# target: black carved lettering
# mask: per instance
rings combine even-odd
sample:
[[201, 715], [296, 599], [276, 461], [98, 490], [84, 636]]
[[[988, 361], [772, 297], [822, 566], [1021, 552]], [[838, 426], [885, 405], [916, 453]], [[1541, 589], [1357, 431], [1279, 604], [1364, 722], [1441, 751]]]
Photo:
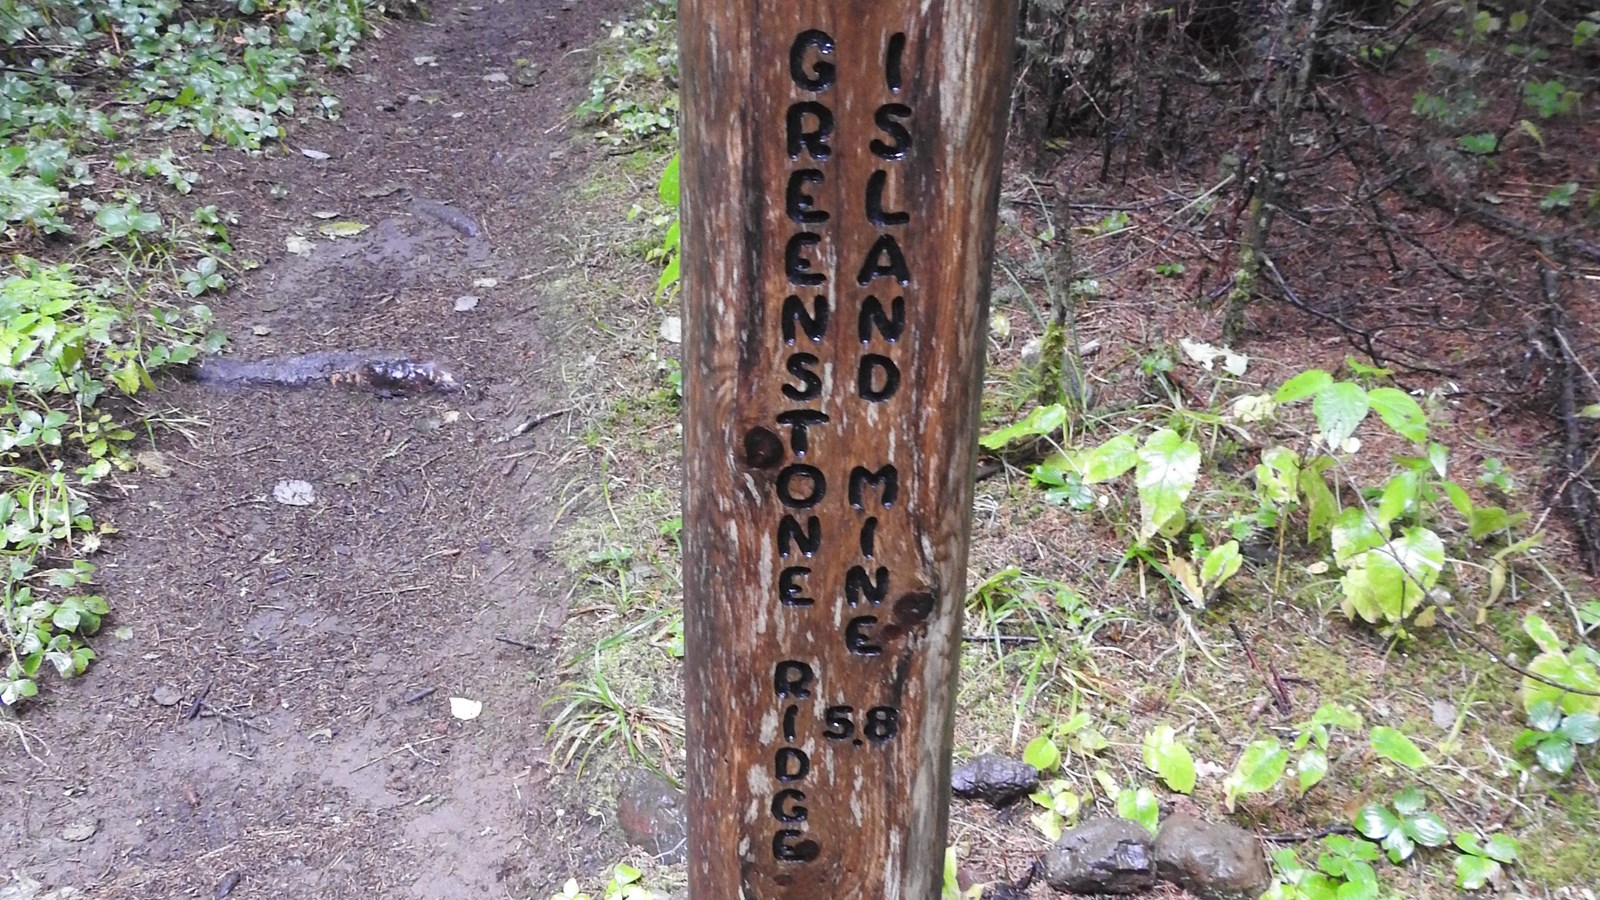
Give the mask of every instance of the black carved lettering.
[[870, 631], [876, 627], [879, 621], [877, 616], [860, 616], [850, 620], [847, 626], [845, 634], [845, 643], [851, 653], [864, 656], [876, 656], [882, 654], [882, 647], [871, 642]]
[[786, 383], [782, 389], [783, 394], [792, 400], [801, 401], [813, 400], [821, 396], [823, 385], [822, 378], [810, 368], [819, 365], [820, 361], [816, 355], [807, 353], [792, 354], [788, 359], [786, 367], [789, 373], [802, 382], [802, 386], [798, 387]]
[[897, 342], [906, 328], [906, 313], [904, 296], [897, 296], [891, 301], [890, 311], [886, 312], [881, 301], [875, 296], [868, 296], [863, 303], [858, 319], [859, 340], [864, 344], [871, 343], [874, 327], [891, 344]]
[[774, 675], [774, 687], [776, 695], [780, 698], [807, 699], [811, 697], [810, 688], [815, 681], [815, 673], [811, 666], [805, 662], [794, 660], [784, 660], [776, 665]]
[[810, 769], [810, 760], [806, 753], [798, 748], [790, 747], [784, 747], [777, 751], [774, 762], [774, 772], [779, 781], [787, 783], [797, 781], [806, 777]]
[[783, 728], [786, 741], [794, 742], [797, 738], [797, 730], [796, 726], [799, 709], [798, 705], [789, 705], [785, 711]]
[[848, 740], [855, 735], [856, 727], [851, 717], [854, 711], [853, 707], [847, 705], [829, 706], [824, 713], [825, 727], [824, 736], [832, 740], [839, 741]]
[[875, 605], [881, 604], [886, 598], [889, 587], [890, 576], [887, 567], [878, 567], [871, 577], [863, 566], [854, 566], [847, 573], [845, 588], [847, 600], [851, 607], [859, 606], [864, 600]]
[[812, 342], [820, 344], [826, 333], [829, 309], [827, 298], [821, 295], [814, 296], [813, 309], [809, 313], [799, 296], [791, 295], [785, 299], [783, 309], [783, 333], [785, 341], [791, 345], [797, 342], [797, 328], [805, 333]]
[[903, 32], [892, 35], [887, 48], [885, 71], [886, 85], [891, 92], [898, 93], [902, 90], [903, 78], [902, 74], [903, 58], [908, 36]]
[[835, 65], [825, 60], [817, 59], [807, 69], [807, 58], [811, 51], [817, 51], [818, 56], [831, 56], [834, 51], [834, 40], [825, 32], [813, 29], [805, 31], [798, 35], [790, 50], [790, 66], [791, 76], [797, 85], [811, 92], [824, 92], [837, 81]]
[[889, 400], [897, 393], [901, 378], [899, 368], [890, 358], [877, 354], [867, 354], [860, 361], [858, 373], [858, 393], [862, 398], [872, 402], [881, 402]]
[[762, 469], [770, 468], [782, 461], [784, 453], [783, 442], [777, 433], [763, 426], [758, 426], [747, 431], [744, 442], [746, 464], [753, 468]]
[[875, 517], [869, 517], [864, 523], [860, 535], [860, 547], [862, 556], [871, 559], [875, 554], [875, 536], [879, 520]]
[[[834, 129], [834, 115], [828, 107], [818, 102], [807, 101], [790, 105], [787, 115], [787, 139], [788, 151], [791, 158], [798, 159], [803, 151], [819, 162], [827, 160], [832, 152], [827, 140]], [[883, 110], [879, 110], [879, 125], [892, 136], [898, 137], [895, 132], [884, 126]], [[905, 137], [905, 143], [909, 143], [909, 134], [904, 127], [896, 123], [892, 123]], [[815, 119], [815, 128], [807, 128], [807, 118]], [[884, 158], [899, 158], [904, 156], [903, 150], [900, 155]], [[875, 152], [879, 142], [874, 141]], [[905, 115], [911, 114], [908, 108]]]
[[812, 569], [804, 567], [787, 567], [780, 573], [779, 586], [779, 596], [782, 603], [789, 606], [811, 606], [814, 602], [813, 598], [805, 595], [805, 586], [798, 580], [810, 574]]
[[[805, 464], [792, 464], [782, 470], [777, 479], [777, 491], [780, 499], [787, 507], [807, 509], [817, 506], [826, 496], [826, 478], [819, 468]], [[803, 480], [808, 486], [802, 493], [796, 484], [796, 480]]]
[[850, 476], [849, 497], [851, 506], [859, 511], [865, 508], [865, 490], [869, 487], [879, 490], [879, 505], [885, 509], [891, 508], [897, 499], [899, 486], [897, 468], [892, 465], [885, 465], [874, 472], [860, 465], [853, 469]]
[[822, 532], [820, 520], [816, 516], [809, 517], [804, 532], [795, 517], [786, 515], [779, 523], [777, 538], [781, 557], [791, 557], [795, 544], [806, 557], [812, 557], [820, 548], [822, 541]]
[[831, 419], [828, 415], [819, 411], [805, 410], [794, 410], [781, 413], [775, 418], [779, 424], [789, 426], [791, 430], [790, 446], [796, 457], [804, 457], [809, 450], [808, 427], [825, 424]]
[[808, 185], [824, 183], [825, 179], [822, 171], [814, 169], [801, 169], [791, 174], [786, 193], [786, 212], [794, 222], [802, 224], [819, 224], [829, 221], [830, 213], [815, 208], [816, 199], [804, 191]]
[[786, 829], [777, 832], [773, 839], [773, 856], [777, 861], [806, 863], [815, 860], [820, 854], [820, 847], [815, 840], [803, 839], [803, 833], [797, 830]]
[[[871, 151], [881, 159], [890, 160], [904, 159], [912, 144], [911, 131], [899, 120], [908, 119], [913, 115], [911, 108], [902, 104], [885, 104], [876, 111], [875, 122], [879, 128], [895, 142], [891, 144], [875, 139], [870, 144]], [[790, 155], [798, 157], [798, 151], [794, 149], [794, 115], [792, 107], [790, 116], [791, 128]], [[831, 115], [828, 123], [831, 129]]]
[[883, 706], [870, 709], [867, 714], [863, 731], [868, 738], [876, 742], [885, 742], [893, 738], [898, 732], [900, 710], [894, 707]]
[[826, 276], [818, 272], [812, 272], [812, 260], [805, 255], [805, 251], [820, 244], [821, 236], [810, 232], [801, 232], [791, 237], [786, 248], [786, 272], [790, 283], [802, 286], [814, 286], [823, 284], [826, 280]]
[[804, 822], [808, 816], [808, 809], [801, 804], [805, 801], [805, 793], [796, 789], [784, 789], [775, 795], [772, 802], [771, 809], [774, 818], [781, 822], [788, 823]]
[[[907, 224], [910, 220], [909, 213], [902, 211], [886, 211], [884, 207], [884, 194], [889, 172], [877, 169], [869, 179], [867, 190], [866, 214], [869, 221], [880, 227], [897, 226]], [[824, 221], [827, 215], [823, 212]], [[791, 179], [791, 192], [793, 183]]]
[[[908, 285], [911, 278], [909, 268], [901, 248], [893, 235], [884, 234], [879, 236], [866, 257], [858, 274], [858, 283], [862, 286], [868, 286], [875, 278], [892, 277], [901, 285]], [[805, 268], [809, 268], [809, 260], [799, 260]], [[793, 238], [790, 243], [792, 255], [794, 243]], [[791, 267], [791, 280], [795, 277]], [[791, 264], [795, 260], [791, 254]], [[819, 275], [811, 277], [823, 277]]]

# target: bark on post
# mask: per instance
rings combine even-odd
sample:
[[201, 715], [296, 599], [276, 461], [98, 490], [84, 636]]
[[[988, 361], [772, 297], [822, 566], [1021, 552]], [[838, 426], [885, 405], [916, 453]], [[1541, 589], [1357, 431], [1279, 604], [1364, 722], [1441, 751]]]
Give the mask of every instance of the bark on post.
[[683, 0], [680, 11], [683, 88], [682, 216], [686, 402], [685, 561], [691, 896], [697, 900], [937, 900], [945, 845], [950, 746], [993, 235], [1015, 30], [1015, 0]]

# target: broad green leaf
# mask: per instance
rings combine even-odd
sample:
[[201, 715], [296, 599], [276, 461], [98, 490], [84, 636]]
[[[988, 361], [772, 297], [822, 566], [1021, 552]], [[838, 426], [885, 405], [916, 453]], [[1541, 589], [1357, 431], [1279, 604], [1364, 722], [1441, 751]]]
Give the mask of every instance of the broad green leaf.
[[1370, 410], [1366, 391], [1358, 385], [1350, 382], [1336, 382], [1313, 396], [1313, 412], [1329, 448], [1338, 452]]
[[1429, 847], [1438, 847], [1447, 842], [1449, 835], [1448, 830], [1440, 818], [1435, 813], [1422, 813], [1404, 820], [1403, 827], [1405, 834], [1416, 843]]
[[1561, 775], [1567, 774], [1575, 763], [1576, 751], [1574, 744], [1563, 735], [1558, 734], [1547, 737], [1539, 742], [1535, 751], [1535, 755], [1541, 766], [1550, 772]]
[[1307, 538], [1313, 542], [1320, 540], [1339, 514], [1338, 502], [1328, 486], [1322, 473], [1325, 468], [1334, 462], [1330, 456], [1321, 456], [1304, 467], [1301, 472], [1299, 480], [1307, 511]]
[[1353, 559], [1369, 549], [1384, 546], [1387, 530], [1380, 531], [1363, 508], [1353, 506], [1347, 508], [1337, 516], [1331, 530], [1331, 540], [1335, 563], [1341, 567], [1347, 567]]
[[1379, 530], [1387, 530], [1387, 525], [1409, 512], [1416, 512], [1413, 508], [1419, 485], [1417, 472], [1403, 472], [1388, 480], [1381, 495], [1375, 517]]
[[1224, 781], [1225, 800], [1227, 808], [1231, 811], [1240, 796], [1269, 791], [1280, 781], [1285, 772], [1290, 755], [1276, 739], [1269, 738], [1255, 741], [1246, 748], [1232, 772]]
[[1475, 506], [1466, 492], [1461, 486], [1452, 481], [1443, 481], [1441, 485], [1451, 504], [1462, 517], [1467, 520], [1471, 519]]
[[1040, 736], [1029, 742], [1024, 751], [1023, 762], [1033, 766], [1042, 773], [1048, 773], [1054, 771], [1060, 763], [1061, 755], [1059, 748], [1048, 736]]
[[1390, 832], [1380, 843], [1391, 861], [1397, 864], [1412, 855], [1415, 850], [1415, 844], [1402, 828]]
[[1357, 813], [1351, 824], [1364, 836], [1373, 840], [1379, 840], [1399, 829], [1401, 825], [1399, 817], [1383, 806], [1376, 804], [1366, 804]]
[[1279, 446], [1270, 448], [1262, 453], [1262, 461], [1254, 468], [1258, 495], [1276, 507], [1295, 503], [1299, 492], [1300, 463], [1298, 454], [1287, 448]]
[[1524, 617], [1523, 630], [1544, 653], [1562, 653], [1565, 648], [1565, 643], [1554, 631], [1543, 617], [1536, 614], [1529, 614]]
[[1138, 460], [1136, 438], [1125, 431], [1084, 454], [1081, 461], [1082, 481], [1086, 484], [1095, 484], [1113, 480], [1136, 466]]
[[1563, 715], [1561, 709], [1556, 703], [1548, 701], [1541, 701], [1528, 709], [1528, 714], [1530, 725], [1539, 732], [1552, 733], [1558, 730], [1562, 726]]
[[1358, 712], [1346, 705], [1331, 702], [1324, 704], [1317, 709], [1311, 720], [1314, 724], [1318, 724], [1349, 729], [1359, 729], [1363, 724], [1363, 720]]
[[1422, 811], [1425, 806], [1425, 797], [1420, 788], [1411, 787], [1398, 792], [1393, 799], [1392, 804], [1394, 810], [1402, 816], [1412, 816]]
[[1370, 733], [1370, 741], [1373, 749], [1379, 756], [1399, 764], [1413, 770], [1421, 770], [1431, 767], [1432, 763], [1408, 737], [1394, 728], [1386, 726], [1375, 726]]
[[1420, 443], [1426, 441], [1428, 433], [1426, 417], [1420, 406], [1408, 393], [1392, 387], [1380, 387], [1367, 392], [1368, 399], [1372, 408], [1391, 429], [1409, 440]]
[[1161, 777], [1170, 790], [1183, 794], [1192, 793], [1196, 783], [1196, 768], [1190, 752], [1178, 738], [1172, 726], [1163, 724], [1155, 727], [1146, 735], [1143, 744], [1143, 759], [1145, 766]]
[[674, 210], [678, 207], [680, 200], [680, 156], [675, 153], [670, 160], [664, 170], [658, 183], [658, 197], [662, 205]]
[[1001, 450], [1013, 441], [1027, 437], [1047, 436], [1063, 426], [1068, 418], [1068, 411], [1060, 403], [1033, 409], [1021, 420], [992, 432], [980, 439], [980, 446], [992, 450]]
[[[1566, 654], [1557, 652], [1544, 652], [1528, 663], [1528, 670], [1554, 685], [1528, 677], [1523, 678], [1523, 697], [1525, 708], [1531, 709], [1543, 701], [1557, 705], [1565, 714], [1586, 713], [1600, 714], [1600, 696], [1589, 696], [1600, 691], [1600, 673], [1593, 664], [1572, 661]], [[1559, 685], [1587, 693], [1577, 693], [1554, 686]]]
[[1201, 569], [1200, 579], [1203, 586], [1208, 590], [1218, 587], [1238, 572], [1242, 565], [1242, 557], [1238, 541], [1230, 541], [1215, 548], [1209, 552]]
[[1510, 864], [1517, 860], [1519, 853], [1519, 846], [1515, 838], [1502, 833], [1498, 833], [1489, 837], [1484, 847], [1485, 854], [1490, 857], [1500, 862]]
[[1141, 523], [1139, 538], [1142, 542], [1183, 523], [1183, 505], [1195, 485], [1201, 462], [1201, 450], [1195, 442], [1185, 440], [1172, 429], [1162, 429], [1150, 435], [1137, 455], [1136, 483], [1141, 503]]
[[1489, 882], [1497, 877], [1502, 869], [1500, 863], [1482, 856], [1462, 855], [1457, 857], [1454, 862], [1457, 886], [1466, 890], [1479, 890], [1487, 886]]
[[1425, 599], [1428, 591], [1436, 584], [1444, 564], [1444, 547], [1441, 539], [1430, 530], [1413, 527], [1383, 546], [1365, 551], [1352, 559], [1341, 583], [1344, 593], [1344, 611], [1353, 618], [1358, 615], [1369, 623], [1399, 623], [1409, 617]]
[[1508, 515], [1506, 510], [1498, 506], [1479, 506], [1474, 508], [1469, 520], [1469, 536], [1475, 540], [1512, 528], [1526, 520], [1529, 515], [1526, 511]]
[[1317, 395], [1334, 383], [1331, 375], [1324, 370], [1312, 369], [1301, 373], [1291, 378], [1279, 387], [1273, 398], [1279, 404], [1289, 403]]
[[1297, 760], [1296, 769], [1298, 780], [1298, 793], [1302, 796], [1319, 783], [1326, 777], [1329, 766], [1328, 758], [1322, 750], [1316, 748], [1312, 748], [1303, 752]]
[[1159, 809], [1154, 793], [1148, 788], [1141, 787], [1137, 789], [1126, 788], [1119, 792], [1116, 803], [1119, 817], [1137, 822], [1142, 825], [1153, 835], [1157, 832], [1159, 823]]
[[1566, 717], [1558, 731], [1575, 744], [1580, 745], [1586, 745], [1600, 742], [1600, 718], [1591, 713], [1579, 712]]

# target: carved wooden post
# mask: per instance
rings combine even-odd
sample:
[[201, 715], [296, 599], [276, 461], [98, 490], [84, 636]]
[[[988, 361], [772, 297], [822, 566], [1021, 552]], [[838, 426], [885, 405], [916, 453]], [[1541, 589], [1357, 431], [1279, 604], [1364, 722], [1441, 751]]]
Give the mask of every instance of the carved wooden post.
[[691, 895], [696, 900], [937, 900], [946, 838], [950, 749], [994, 227], [1015, 30], [1015, 0], [683, 0], [680, 10], [683, 86], [682, 213], [686, 407], [686, 609]]

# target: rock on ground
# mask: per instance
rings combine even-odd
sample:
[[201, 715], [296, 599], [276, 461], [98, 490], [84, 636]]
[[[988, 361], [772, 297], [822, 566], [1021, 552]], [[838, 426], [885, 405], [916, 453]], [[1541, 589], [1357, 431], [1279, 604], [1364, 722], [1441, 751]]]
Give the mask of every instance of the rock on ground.
[[687, 837], [687, 816], [683, 793], [658, 774], [645, 770], [635, 770], [624, 775], [618, 799], [618, 821], [630, 843], [647, 851], [663, 864], [676, 864], [685, 861]]
[[1129, 820], [1116, 818], [1104, 818], [1087, 822], [1064, 833], [1043, 858], [1043, 872], [1046, 882], [1057, 891], [1075, 894], [1133, 894], [1150, 890], [1156, 883], [1152, 849], [1152, 836], [1145, 828]]
[[980, 800], [994, 807], [1004, 807], [1037, 789], [1040, 781], [1040, 773], [1034, 766], [994, 754], [986, 754], [977, 757], [956, 768], [952, 774], [952, 791], [959, 797]]
[[1185, 889], [1203, 900], [1255, 900], [1270, 886], [1271, 876], [1260, 843], [1254, 835], [1232, 825], [1209, 823], [1187, 814], [1180, 813], [1169, 817], [1162, 827], [1154, 845], [1156, 868], [1160, 877]]

